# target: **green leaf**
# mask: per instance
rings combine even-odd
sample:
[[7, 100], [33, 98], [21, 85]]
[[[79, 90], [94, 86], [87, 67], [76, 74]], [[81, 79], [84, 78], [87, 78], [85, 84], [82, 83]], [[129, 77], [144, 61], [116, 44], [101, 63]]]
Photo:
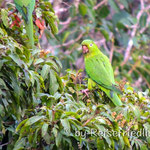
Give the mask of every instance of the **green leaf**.
[[40, 120], [46, 118], [43, 116], [34, 116], [30, 118], [29, 118], [25, 124], [25, 126], [29, 126], [35, 123]]
[[93, 24], [94, 22], [95, 24], [95, 15], [96, 15], [94, 10], [92, 9], [94, 8], [88, 8], [87, 11], [89, 13], [87, 13]]
[[101, 28], [100, 30], [103, 35], [108, 42], [109, 39], [109, 34], [106, 30]]
[[140, 114], [140, 109], [138, 107], [131, 104], [130, 105], [130, 106], [133, 111], [133, 112], [137, 118], [139, 120], [140, 120], [141, 112]]
[[108, 8], [108, 6], [104, 6], [99, 9], [98, 10], [98, 17], [102, 18], [106, 18], [109, 14], [110, 12]]
[[124, 7], [128, 9], [128, 0], [120, 0], [120, 1], [124, 6]]
[[7, 111], [7, 108], [9, 105], [8, 101], [4, 98], [2, 98], [2, 102], [4, 106], [6, 109]]
[[145, 129], [149, 134], [150, 130], [150, 124], [148, 122], [143, 125]]
[[50, 144], [51, 142], [51, 137], [47, 132], [44, 137], [43, 137], [47, 144]]
[[70, 34], [69, 30], [68, 32], [65, 33], [63, 39], [62, 38], [62, 43], [64, 43], [66, 41]]
[[37, 65], [45, 61], [41, 58], [40, 58], [34, 61], [34, 65]]
[[53, 114], [52, 110], [49, 110], [48, 108], [48, 118], [51, 123], [53, 119]]
[[64, 113], [67, 115], [65, 116], [74, 116], [76, 118], [80, 118], [80, 114], [79, 116], [76, 112], [68, 111]]
[[42, 127], [42, 137], [44, 137], [46, 135], [48, 128], [49, 125], [46, 123], [44, 123]]
[[4, 108], [0, 103], [0, 114], [2, 115], [3, 114], [4, 116]]
[[140, 27], [144, 27], [146, 25], [147, 21], [147, 17], [148, 17], [146, 12], [144, 13], [143, 13], [140, 19], [139, 24], [140, 22]]
[[60, 93], [62, 93], [64, 89], [64, 86], [62, 80], [58, 74], [56, 74], [57, 81], [59, 85], [59, 89]]
[[80, 3], [79, 6], [79, 13], [83, 16], [85, 16], [87, 12], [87, 7], [84, 3]]
[[54, 95], [58, 89], [59, 87], [59, 85], [58, 85], [55, 71], [52, 69], [50, 69], [50, 76], [49, 81], [50, 79], [49, 88], [49, 93], [52, 95]]
[[12, 60], [19, 66], [22, 67], [23, 62], [19, 57], [18, 55], [14, 54], [10, 54], [9, 57], [13, 59]]
[[38, 133], [40, 129], [40, 128], [37, 128], [33, 136], [33, 144], [35, 144], [36, 146], [37, 142]]
[[110, 6], [114, 11], [119, 12], [119, 9], [117, 5], [114, 0], [108, 0], [108, 2]]
[[56, 145], [59, 149], [60, 145], [60, 144], [62, 140], [62, 134], [59, 132], [56, 138]]
[[53, 68], [54, 68], [55, 71], [59, 72], [60, 70], [60, 69], [54, 60], [48, 59], [50, 60], [48, 60], [44, 63], [48, 65]]
[[56, 64], [60, 67], [61, 70], [62, 68], [62, 64], [60, 60], [56, 57], [55, 56], [55, 60]]
[[32, 52], [32, 56], [34, 56], [40, 53], [41, 50], [39, 49], [33, 49]]
[[28, 118], [24, 120], [20, 123], [19, 124], [16, 129], [16, 132], [18, 132], [18, 130], [30, 119]]
[[14, 147], [13, 150], [19, 150], [24, 149], [25, 144], [26, 140], [26, 138], [21, 138], [23, 139], [19, 140], [16, 142]]
[[46, 77], [47, 78], [50, 68], [50, 66], [46, 64], [42, 67], [41, 75], [45, 81]]
[[0, 77], [0, 84], [2, 88], [8, 89], [4, 81], [4, 79], [3, 81]]
[[58, 33], [58, 29], [55, 23], [56, 20], [58, 20], [54, 13], [49, 11], [43, 11], [43, 16], [44, 14], [45, 18], [51, 29], [52, 34], [54, 34], [54, 35]]
[[122, 149], [123, 149], [125, 145], [124, 142], [123, 137], [121, 136], [119, 136], [119, 144], [120, 142], [119, 146], [120, 144]]
[[55, 99], [58, 100], [60, 97], [61, 99], [61, 94], [57, 92], [54, 94]]
[[64, 128], [65, 132], [70, 133], [70, 124], [68, 120], [69, 119], [62, 119], [60, 120], [62, 125]]
[[113, 23], [116, 25], [117, 23], [117, 27], [120, 29], [123, 27], [121, 25], [127, 26], [131, 26], [135, 24], [137, 21], [137, 19], [136, 18], [131, 16], [127, 11], [123, 10], [124, 11], [121, 11], [115, 14], [114, 15], [112, 18]]
[[124, 141], [127, 146], [130, 147], [130, 143], [128, 137], [125, 135], [123, 138]]
[[140, 147], [140, 150], [148, 150], [147, 146], [144, 144]]
[[133, 42], [133, 45], [137, 48], [141, 47], [140, 46], [139, 42], [138, 44], [139, 40], [138, 37], [134, 37], [132, 38]]
[[86, 0], [85, 2], [88, 6], [89, 7], [93, 8], [94, 4], [95, 6], [94, 0]]
[[28, 140], [30, 144], [33, 144], [34, 137], [33, 134], [33, 128], [32, 130], [31, 128], [30, 133], [28, 136]]
[[1, 17], [3, 22], [7, 29], [9, 27], [8, 20], [9, 20], [8, 17], [8, 11], [5, 9], [1, 9]]
[[102, 138], [101, 140], [99, 136], [97, 139], [97, 150], [104, 150], [105, 144], [104, 145], [104, 140]]
[[53, 134], [56, 138], [58, 134], [58, 131], [55, 125], [54, 128], [53, 127], [52, 131]]

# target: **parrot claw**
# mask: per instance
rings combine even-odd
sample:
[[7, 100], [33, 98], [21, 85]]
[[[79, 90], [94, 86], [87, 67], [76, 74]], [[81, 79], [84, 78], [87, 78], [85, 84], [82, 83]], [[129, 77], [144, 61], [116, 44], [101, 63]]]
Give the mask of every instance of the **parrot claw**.
[[86, 90], [81, 90], [82, 94], [83, 93], [88, 97], [90, 96], [88, 95], [89, 89], [84, 89]]

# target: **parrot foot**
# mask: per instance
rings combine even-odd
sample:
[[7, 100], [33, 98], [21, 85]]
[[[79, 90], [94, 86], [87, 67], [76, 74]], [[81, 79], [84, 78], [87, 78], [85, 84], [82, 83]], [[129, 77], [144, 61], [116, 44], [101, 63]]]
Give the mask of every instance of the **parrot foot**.
[[80, 91], [88, 97], [90, 96], [88, 95], [89, 89], [84, 89], [86, 90], [82, 90]]

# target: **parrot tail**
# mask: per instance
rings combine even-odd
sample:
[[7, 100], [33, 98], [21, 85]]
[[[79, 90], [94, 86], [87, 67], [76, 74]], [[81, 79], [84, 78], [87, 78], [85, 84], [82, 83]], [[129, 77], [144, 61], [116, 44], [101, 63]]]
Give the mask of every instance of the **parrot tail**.
[[119, 94], [122, 94], [122, 92], [116, 85], [112, 85], [114, 91]]
[[108, 89], [104, 88], [100, 86], [101, 90], [103, 90], [106, 94], [112, 101], [116, 106], [122, 106], [122, 103], [116, 92], [112, 91], [111, 91]]
[[27, 23], [25, 20], [25, 27], [26, 31], [29, 41], [29, 48], [33, 48], [34, 47], [34, 43], [33, 30], [33, 21], [31, 16], [31, 20], [30, 18]]
[[116, 106], [122, 106], [122, 103], [116, 92], [114, 94], [113, 92], [113, 97], [110, 98], [109, 96], [110, 100], [111, 99]]

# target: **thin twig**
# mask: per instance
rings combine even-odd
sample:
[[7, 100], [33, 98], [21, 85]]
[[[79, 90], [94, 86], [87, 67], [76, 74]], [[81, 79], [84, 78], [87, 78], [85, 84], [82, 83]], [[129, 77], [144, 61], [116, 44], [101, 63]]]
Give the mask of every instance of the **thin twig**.
[[96, 110], [93, 116], [92, 116], [82, 125], [83, 127], [87, 125], [93, 118], [95, 118], [96, 115], [100, 113], [100, 112], [97, 108]]
[[141, 83], [143, 80], [141, 76], [137, 79], [139, 80], [136, 80], [134, 84], [132, 84], [133, 87], [137, 87], [140, 88], [141, 87]]
[[62, 13], [68, 11], [68, 8], [60, 8], [56, 10], [55, 9], [55, 14], [59, 15], [57, 14]]
[[126, 131], [127, 134], [130, 130], [136, 119], [136, 116], [132, 121], [130, 126], [129, 127]]
[[65, 26], [61, 29], [60, 30], [58, 34], [59, 34], [65, 31], [68, 27], [70, 23], [71, 22], [77, 19], [77, 17], [75, 17], [71, 19], [71, 17], [69, 17], [66, 21], [62, 22], [59, 22], [60, 25], [64, 25]]
[[8, 18], [9, 17], [17, 11], [16, 9], [14, 10], [8, 14]]
[[150, 75], [150, 70], [146, 69], [146, 68], [141, 66], [137, 66], [137, 68], [139, 68], [143, 70]]
[[148, 87], [149, 89], [150, 87], [150, 85], [146, 78], [141, 74], [141, 72], [136, 69], [135, 70], [143, 79], [146, 83]]
[[139, 66], [139, 61], [142, 61], [139, 59], [135, 62], [134, 66], [133, 64], [131, 68], [128, 72], [128, 74], [131, 75], [131, 74], [136, 68], [137, 67]]
[[71, 17], [69, 17], [66, 21], [62, 22], [59, 22], [60, 25], [68, 25], [71, 21]]
[[80, 3], [80, 0], [75, 0], [74, 4], [76, 8], [76, 12], [77, 11]]
[[11, 143], [12, 142], [12, 138], [10, 141], [1, 145], [0, 146], [1, 147], [5, 146]]
[[110, 52], [110, 56], [109, 57], [110, 63], [112, 63], [112, 61], [114, 50], [114, 40], [112, 38], [112, 43]]
[[146, 6], [148, 7], [142, 8], [144, 7], [143, 4], [143, 0], [141, 0], [141, 9], [138, 13], [136, 19], [137, 17], [137, 22], [134, 27], [131, 33], [130, 40], [129, 38], [128, 46], [127, 46], [125, 55], [124, 60], [121, 65], [121, 66], [125, 65], [128, 60], [129, 59], [131, 50], [133, 46], [133, 38], [135, 35], [137, 31], [139, 24], [140, 19], [143, 13], [150, 9], [150, 5]]
[[146, 60], [150, 60], [150, 57], [144, 55], [143, 58], [144, 59]]
[[60, 3], [64, 4], [70, 8], [71, 6], [66, 2], [62, 2]]
[[95, 119], [95, 115], [93, 116], [86, 121], [82, 126], [83, 127], [87, 125], [94, 117]]
[[63, 32], [67, 29], [69, 25], [72, 20], [70, 16], [65, 22], [60, 22], [60, 25], [64, 25], [64, 27], [60, 30], [58, 34], [62, 33]]
[[72, 40], [69, 41], [60, 45], [57, 45], [53, 47], [54, 49], [57, 48], [64, 47], [62, 46], [66, 47], [73, 44], [74, 43], [80, 40], [83, 36], [83, 32], [80, 34], [79, 35], [76, 39]]
[[104, 4], [107, 3], [107, 0], [104, 0], [102, 1], [95, 6], [94, 5], [94, 10], [98, 9], [100, 7]]

